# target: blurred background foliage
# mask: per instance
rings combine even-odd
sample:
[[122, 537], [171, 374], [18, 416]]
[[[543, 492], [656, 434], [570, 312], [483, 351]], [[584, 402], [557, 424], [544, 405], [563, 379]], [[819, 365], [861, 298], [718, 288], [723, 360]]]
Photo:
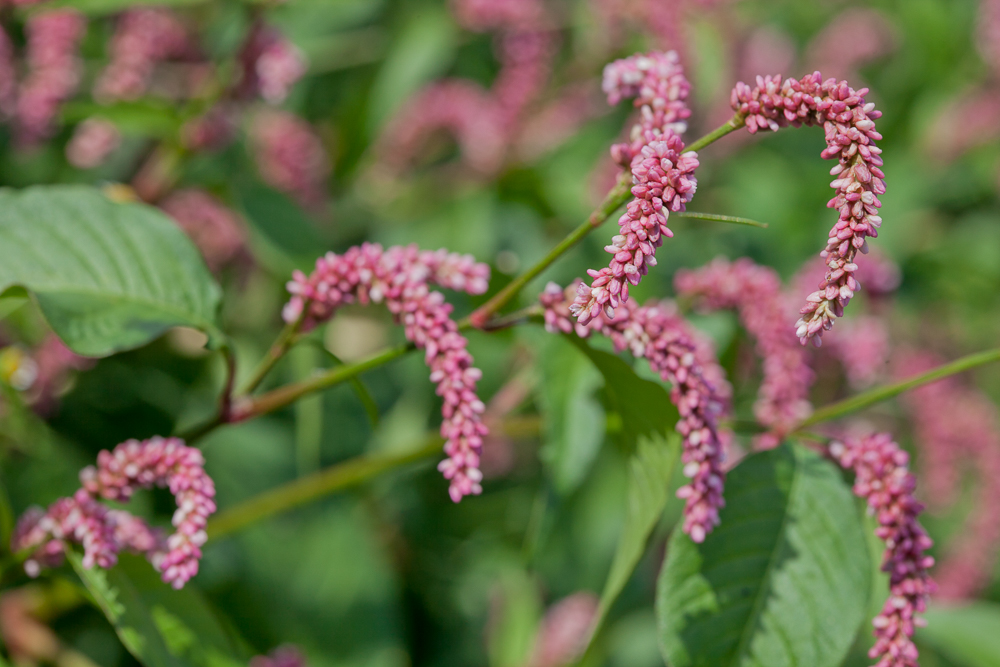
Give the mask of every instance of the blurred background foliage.
[[[239, 634], [249, 655], [289, 642], [300, 646], [313, 666], [526, 665], [544, 608], [571, 593], [602, 590], [624, 514], [627, 452], [615, 444], [602, 379], [578, 351], [533, 326], [494, 334], [470, 333], [470, 348], [484, 376], [479, 388], [485, 400], [507, 391], [502, 433], [487, 443], [485, 494], [452, 505], [430, 459], [209, 542], [199, 576], [189, 585], [210, 599], [223, 626]], [[537, 259], [585, 217], [611, 184], [608, 148], [621, 134], [631, 108], [600, 108], [561, 138], [520, 144], [497, 174], [485, 178], [459, 166], [453, 143], [435, 139], [406, 173], [387, 175], [381, 166], [379, 136], [421, 86], [444, 76], [467, 78], [488, 86], [498, 69], [491, 34], [463, 31], [442, 0], [293, 0], [262, 11], [307, 56], [310, 68], [283, 105], [313, 124], [333, 164], [324, 205], [306, 210], [262, 184], [244, 136], [223, 150], [184, 156], [177, 185], [207, 189], [242, 215], [250, 252], [221, 271], [224, 328], [234, 339], [243, 373], [263, 354], [277, 332], [290, 270], [309, 268], [317, 255], [367, 241], [466, 251], [494, 266], [493, 291]], [[888, 187], [878, 247], [900, 265], [903, 279], [889, 318], [893, 339], [932, 349], [949, 358], [995, 345], [1000, 338], [1000, 122], [974, 127], [956, 111], [955, 102], [1000, 85], [1000, 76], [985, 62], [977, 29], [981, 8], [972, 0], [883, 0], [862, 3], [750, 0], [685, 6], [679, 47], [693, 83], [690, 137], [700, 136], [726, 119], [731, 85], [772, 65], [787, 76], [817, 68], [869, 88], [879, 110]], [[208, 416], [222, 380], [223, 364], [183, 330], [76, 374], [45, 421], [35, 419], [13, 391], [7, 391], [1, 426], [4, 541], [13, 516], [75, 490], [77, 470], [123, 439], [175, 432]], [[789, 278], [821, 248], [832, 220], [820, 131], [803, 129], [765, 136], [732, 135], [703, 151], [695, 209], [765, 220], [766, 230], [679, 219], [656, 268], [635, 292], [640, 300], [671, 296], [674, 271], [702, 265], [718, 255], [751, 257]], [[411, 355], [362, 376], [380, 415], [374, 426], [355, 390], [344, 384], [277, 414], [216, 431], [202, 444], [222, 509], [284, 482], [361, 454], [417, 448], [437, 426], [439, 405], [421, 358]], [[188, 111], [153, 97], [101, 109], [122, 131], [123, 145], [105, 165], [84, 171], [68, 164], [62, 151], [76, 123], [96, 113], [96, 103], [74, 99], [62, 109], [57, 137], [32, 152], [17, 151], [7, 131], [0, 132], [0, 184], [15, 187], [44, 183], [127, 183], [155, 140], [175, 133]], [[632, 23], [613, 32], [591, 2], [551, 1], [560, 41], [546, 100], [572, 84], [598, 95], [601, 67], [611, 59], [664, 44]], [[615, 606], [601, 648], [607, 665], [660, 665], [652, 600], [665, 537], [680, 511], [674, 500], [650, 549]], [[348, 308], [279, 366], [269, 385], [305, 377], [330, 361], [323, 346], [347, 362], [403, 339], [386, 312]], [[133, 663], [102, 616], [62, 583], [73, 575], [64, 568], [38, 580], [54, 603], [50, 624], [62, 641], [101, 666]], [[172, 2], [198, 27], [201, 48], [220, 62], [233, 56], [248, 28], [251, 8], [240, 1]], [[737, 414], [748, 417], [756, 385], [735, 317], [695, 318], [711, 334], [737, 382]], [[526, 306], [549, 278], [563, 284], [605, 261], [607, 224], [532, 285], [520, 299]], [[88, 77], [100, 68], [117, 0], [79, 0], [68, 3], [93, 15], [83, 47]], [[2, 326], [6, 341], [32, 347], [45, 329], [30, 304], [10, 303]], [[925, 521], [939, 545], [955, 535], [972, 500]], [[999, 664], [970, 661], [931, 642], [923, 644], [924, 665]], [[818, 404], [847, 394], [846, 382], [835, 373], [823, 375], [814, 392]], [[870, 420], [890, 425], [905, 446], [910, 432], [890, 403], [870, 412]], [[146, 512], [167, 521], [173, 500], [159, 492], [139, 496]], [[875, 31], [868, 44], [853, 44], [851, 31], [829, 35], [847, 16]], [[1000, 374], [987, 366], [970, 381], [1000, 400]], [[448, 295], [462, 316], [482, 299]], [[863, 628], [852, 664], [863, 664], [869, 634]], [[981, 597], [1000, 603], [997, 577]], [[5, 586], [26, 582], [9, 573]]]

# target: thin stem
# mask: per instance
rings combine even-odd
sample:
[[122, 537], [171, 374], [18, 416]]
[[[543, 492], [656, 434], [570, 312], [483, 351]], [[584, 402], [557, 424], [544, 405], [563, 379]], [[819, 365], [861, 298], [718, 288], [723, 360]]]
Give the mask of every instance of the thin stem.
[[297, 335], [303, 325], [311, 303], [306, 301], [299, 316], [296, 320], [285, 325], [263, 359], [259, 363], [253, 372], [250, 378], [241, 390], [241, 395], [246, 395], [251, 393], [257, 388], [277, 362], [284, 356], [293, 345]]
[[423, 460], [441, 452], [443, 439], [436, 435], [426, 439], [418, 448], [402, 453], [360, 456], [329, 468], [295, 480], [254, 497], [222, 512], [208, 523], [207, 532], [210, 539], [216, 539], [240, 530], [253, 523], [305, 504], [334, 492], [364, 483], [383, 473], [407, 464]]
[[1000, 361], [1000, 347], [992, 350], [971, 354], [902, 381], [867, 391], [819, 409], [800, 424], [796, 430], [800, 431], [818, 423], [837, 419], [898, 395], [913, 388], [986, 364]]
[[605, 198], [601, 205], [591, 213], [588, 219], [571, 232], [541, 260], [517, 277], [469, 316], [470, 323], [477, 328], [483, 328], [491, 317], [516, 296], [527, 284], [541, 273], [566, 252], [582, 240], [589, 232], [603, 223], [619, 208], [627, 202], [630, 196], [629, 180], [623, 176]]
[[399, 357], [416, 348], [411, 342], [388, 349], [356, 362], [336, 367], [299, 382], [289, 384], [256, 397], [243, 397], [234, 404], [231, 417], [228, 422], [232, 423], [244, 421], [286, 407], [306, 395], [338, 384]]
[[[602, 224], [619, 208], [627, 202], [631, 196], [631, 176], [626, 171], [604, 200], [591, 214], [586, 221], [571, 232], [542, 259], [512, 281], [484, 304], [470, 315], [469, 322], [477, 328], [483, 328], [489, 319], [515, 297], [525, 286], [553, 263], [562, 255], [578, 243], [591, 231]], [[684, 151], [698, 151], [724, 136], [744, 126], [743, 117], [735, 116], [725, 124], [687, 146]], [[711, 219], [733, 222], [746, 219], [737, 219], [724, 216]]]
[[692, 151], [700, 151], [712, 143], [732, 132], [745, 126], [745, 119], [739, 115], [735, 115], [726, 122], [726, 123], [700, 138], [685, 147], [685, 152]]
[[721, 222], [744, 225], [762, 228], [767, 228], [768, 224], [747, 218], [717, 214], [688, 211], [679, 211], [671, 214], [671, 216]]

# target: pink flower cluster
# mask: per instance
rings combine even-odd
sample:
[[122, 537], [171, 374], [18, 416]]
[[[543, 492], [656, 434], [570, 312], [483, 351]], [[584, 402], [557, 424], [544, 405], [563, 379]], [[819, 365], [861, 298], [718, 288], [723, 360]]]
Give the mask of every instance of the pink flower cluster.
[[[112, 450], [99, 452], [97, 466], [85, 468], [80, 475], [82, 486], [72, 497], [59, 499], [45, 513], [38, 509], [28, 510], [20, 521], [12, 539], [11, 551], [34, 550], [25, 565], [28, 574], [36, 575], [42, 566], [51, 566], [60, 563], [66, 542], [81, 543], [84, 549], [84, 567], [111, 567], [117, 561], [117, 553], [126, 549], [144, 553], [161, 573], [164, 581], [179, 589], [197, 573], [208, 516], [216, 510], [214, 485], [203, 469], [204, 460], [199, 450], [186, 446], [180, 439], [155, 437], [145, 441], [129, 440]], [[167, 486], [177, 500], [178, 508], [171, 520], [177, 531], [164, 539], [141, 520], [121, 510], [109, 510], [98, 502], [98, 497], [126, 503], [136, 489], [154, 486]]]
[[589, 641], [593, 622], [597, 616], [599, 600], [592, 592], [580, 592], [566, 597], [550, 607], [541, 622], [527, 667], [561, 667], [571, 664], [580, 658]]
[[818, 347], [823, 331], [830, 329], [860, 285], [855, 276], [858, 266], [855, 262], [857, 251], [867, 252], [867, 237], [875, 237], [882, 221], [878, 214], [881, 203], [878, 198], [885, 190], [881, 151], [873, 142], [881, 139], [874, 122], [882, 114], [866, 101], [867, 88], [856, 91], [845, 82], [834, 79], [823, 81], [818, 71], [799, 80], [787, 79], [783, 83], [780, 76], [758, 77], [756, 88], [739, 82], [732, 92], [731, 103], [738, 116], [743, 118], [749, 131], [776, 130], [784, 126], [820, 125], [824, 127], [827, 147], [821, 154], [824, 159], [838, 158], [838, 163], [830, 172], [836, 178], [831, 184], [838, 194], [828, 202], [828, 207], [838, 210], [839, 219], [831, 231], [826, 249], [821, 254], [829, 268], [817, 290], [810, 294], [796, 326], [796, 333], [803, 345], [811, 339]]
[[143, 95], [147, 90], [157, 63], [167, 59], [182, 56], [191, 48], [185, 26], [173, 12], [165, 8], [140, 8], [127, 10], [118, 19], [117, 25], [109, 47], [110, 61], [98, 79], [94, 91], [95, 97], [101, 101], [134, 100]]
[[490, 90], [485, 90], [475, 83], [457, 79], [436, 82], [416, 94], [388, 125], [380, 141], [382, 158], [391, 169], [399, 171], [409, 165], [420, 152], [428, 137], [438, 130], [444, 130], [455, 139], [465, 163], [480, 174], [493, 174], [500, 168], [524, 121], [526, 109], [537, 99], [549, 76], [554, 48], [553, 35], [546, 25], [545, 11], [537, 0], [456, 0], [452, 6], [460, 23], [471, 30], [502, 30], [497, 39], [497, 54], [502, 66]]
[[731, 262], [721, 257], [703, 268], [678, 272], [675, 278], [675, 287], [679, 296], [694, 297], [699, 307], [705, 310], [736, 308], [743, 326], [756, 339], [758, 352], [763, 360], [763, 378], [755, 408], [755, 415], [760, 422], [773, 430], [757, 444], [764, 446], [776, 446], [787, 433], [811, 412], [808, 392], [814, 376], [804, 352], [786, 323], [781, 280], [773, 269], [761, 266], [746, 258]]
[[307, 72], [307, 63], [303, 53], [274, 28], [259, 23], [252, 31], [240, 55], [242, 70], [242, 79], [238, 87], [241, 96], [250, 97], [258, 95], [271, 104], [279, 104], [284, 101], [293, 86]]
[[717, 422], [728, 406], [728, 393], [712, 384], [708, 378], [722, 369], [709, 372], [699, 357], [706, 349], [697, 343], [686, 324], [671, 308], [654, 304], [640, 307], [629, 304], [612, 317], [601, 311], [585, 325], [575, 320], [570, 301], [577, 291], [572, 285], [564, 290], [551, 282], [539, 297], [545, 311], [546, 328], [551, 332], [574, 333], [584, 338], [595, 330], [610, 338], [618, 351], [629, 350], [634, 356], [645, 358], [655, 372], [672, 385], [671, 399], [677, 407], [681, 416], [676, 428], [683, 438], [684, 473], [691, 481], [678, 491], [678, 497], [686, 499], [684, 529], [694, 541], [701, 542], [719, 521], [718, 511], [724, 504], [722, 493], [725, 475], [723, 467], [724, 452]]
[[[991, 400], [976, 389], [964, 385], [954, 376], [916, 388], [904, 395], [904, 403], [913, 422], [916, 440], [922, 460], [921, 471], [932, 507], [944, 509], [954, 504], [957, 498], [963, 465], [973, 470], [977, 481], [973, 491], [974, 502], [960, 534], [948, 546], [935, 574], [941, 598], [958, 599], [972, 597], [989, 583], [1000, 551], [1000, 414]], [[926, 352], [904, 351], [897, 360], [900, 377], [908, 377], [934, 368], [943, 362], [937, 356]]]
[[109, 121], [94, 117], [84, 121], [77, 126], [72, 137], [68, 143], [65, 151], [68, 162], [79, 169], [91, 169], [102, 164], [113, 151], [119, 146], [121, 139], [120, 133], [115, 125]]
[[612, 147], [611, 154], [616, 163], [628, 169], [642, 147], [665, 137], [669, 132], [678, 136], [686, 131], [686, 119], [692, 114], [686, 103], [690, 92], [690, 84], [686, 78], [677, 53], [673, 51], [654, 52], [647, 54], [638, 54], [611, 63], [604, 68], [602, 87], [610, 104], [615, 105], [624, 98], [634, 98], [633, 105], [640, 110], [640, 119], [631, 129], [628, 143], [617, 144]]
[[637, 285], [650, 267], [656, 265], [655, 253], [665, 237], [674, 235], [667, 225], [669, 213], [684, 210], [686, 204], [693, 197], [696, 187], [694, 172], [699, 163], [695, 152], [684, 153], [684, 145], [680, 138], [668, 129], [658, 139], [642, 147], [632, 160], [631, 170], [634, 184], [631, 190], [634, 198], [618, 221], [620, 232], [605, 249], [614, 256], [608, 267], [598, 270], [588, 270], [588, 274], [593, 280], [590, 286], [582, 282], [571, 310], [581, 323], [585, 324], [603, 312], [607, 317], [614, 317], [614, 309], [627, 302], [630, 285]]
[[909, 455], [897, 445], [887, 433], [833, 443], [829, 452], [844, 468], [853, 470], [856, 476], [853, 493], [865, 500], [879, 523], [875, 534], [887, 544], [881, 568], [890, 576], [890, 595], [881, 612], [873, 621], [876, 643], [868, 653], [872, 659], [878, 658], [877, 667], [917, 667], [918, 650], [911, 640], [916, 627], [922, 621], [915, 615], [925, 611], [928, 598], [935, 588], [928, 572], [935, 560], [925, 553], [933, 543], [916, 519], [924, 507], [913, 497], [916, 480], [908, 468]]
[[446, 439], [445, 450], [448, 456], [438, 467], [450, 484], [449, 494], [456, 503], [467, 495], [481, 493], [479, 464], [483, 438], [488, 432], [481, 418], [486, 406], [476, 396], [475, 387], [481, 376], [466, 348], [467, 342], [450, 316], [452, 306], [446, 303], [442, 294], [428, 289], [432, 284], [473, 294], [486, 292], [490, 268], [468, 255], [438, 251], [420, 251], [414, 246], [383, 248], [379, 245], [366, 243], [341, 255], [331, 253], [319, 258], [311, 276], [297, 271], [288, 285], [292, 298], [283, 311], [286, 321], [296, 321], [307, 307], [305, 326], [330, 318], [341, 305], [355, 302], [364, 304], [384, 302], [397, 321], [404, 325], [406, 338], [425, 351], [425, 360], [431, 371], [431, 381], [437, 385], [437, 393], [443, 398], [441, 435]]
[[161, 209], [175, 220], [180, 228], [184, 230], [201, 252], [207, 264], [212, 271], [217, 271], [235, 259], [245, 250], [246, 242], [244, 227], [238, 215], [210, 194], [199, 189], [182, 189], [169, 194], [159, 205]]
[[26, 57], [28, 72], [17, 101], [18, 136], [21, 144], [30, 145], [48, 137], [52, 131], [52, 124], [60, 104], [71, 96], [79, 84], [81, 73], [81, 64], [77, 52], [86, 27], [86, 20], [82, 14], [72, 9], [46, 11], [32, 16], [26, 24], [27, 40]]
[[290, 195], [305, 207], [316, 208], [324, 202], [326, 182], [330, 174], [331, 166], [325, 149], [320, 138], [306, 121], [291, 113], [278, 110], [263, 110], [256, 115], [250, 127], [250, 136], [257, 166], [264, 181], [274, 188]]

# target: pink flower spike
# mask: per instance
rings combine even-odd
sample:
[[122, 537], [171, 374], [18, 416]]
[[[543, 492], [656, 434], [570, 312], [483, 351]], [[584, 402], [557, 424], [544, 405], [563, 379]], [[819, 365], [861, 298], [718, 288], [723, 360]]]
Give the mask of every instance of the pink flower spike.
[[723, 436], [719, 433], [718, 421], [729, 408], [729, 388], [724, 383], [724, 373], [714, 360], [706, 358], [711, 348], [699, 341], [671, 306], [654, 304], [640, 307], [628, 303], [612, 317], [600, 311], [584, 321], [576, 318], [574, 298], [579, 299], [578, 286], [589, 292], [582, 282], [563, 290], [551, 283], [540, 296], [547, 329], [552, 332], [574, 332], [582, 338], [598, 331], [611, 339], [617, 351], [629, 350], [634, 356], [646, 358], [652, 369], [673, 386], [669, 395], [681, 414], [675, 429], [682, 435], [684, 472], [691, 481], [677, 492], [678, 497], [685, 498], [684, 530], [698, 543], [719, 523], [719, 510], [724, 504], [722, 493], [725, 477]]
[[751, 87], [741, 82], [732, 90], [731, 101], [733, 110], [745, 120], [747, 129], [752, 133], [760, 129], [776, 131], [786, 126], [820, 125], [824, 127], [827, 147], [820, 155], [825, 159], [838, 159], [831, 185], [837, 193], [827, 206], [838, 210], [838, 221], [830, 232], [827, 247], [821, 253], [828, 270], [818, 289], [809, 296], [796, 325], [796, 334], [803, 345], [810, 341], [819, 346], [823, 332], [830, 329], [860, 285], [855, 275], [857, 252], [867, 253], [867, 237], [874, 238], [881, 223], [879, 195], [885, 192], [881, 153], [875, 142], [881, 139], [874, 122], [882, 114], [864, 100], [867, 89], [856, 91], [845, 82], [830, 78], [824, 81], [818, 71], [799, 80], [787, 79], [783, 83], [779, 75], [757, 78], [757, 87]]
[[862, 438], [833, 443], [829, 452], [841, 466], [855, 472], [854, 494], [868, 501], [869, 511], [877, 518], [879, 525], [875, 533], [887, 544], [881, 569], [889, 574], [890, 595], [881, 612], [873, 621], [876, 642], [868, 656], [878, 660], [877, 667], [917, 667], [918, 652], [912, 640], [915, 627], [920, 621], [915, 614], [926, 612], [927, 601], [935, 586], [928, 573], [935, 560], [925, 553], [932, 545], [932, 541], [916, 519], [924, 507], [913, 496], [916, 480], [908, 468], [908, 454], [897, 445], [888, 434], [877, 434]]
[[479, 467], [483, 439], [488, 430], [482, 419], [485, 406], [474, 391], [482, 372], [472, 366], [473, 360], [466, 348], [467, 342], [450, 316], [452, 308], [440, 293], [428, 289], [433, 284], [475, 294], [486, 292], [489, 274], [488, 266], [475, 262], [472, 257], [444, 251], [420, 251], [414, 246], [397, 246], [384, 250], [380, 245], [367, 243], [339, 255], [331, 253], [317, 260], [315, 270], [308, 276], [297, 272], [287, 286], [292, 296], [284, 311], [285, 320], [293, 321], [300, 316], [307, 301], [310, 305], [304, 325], [310, 327], [333, 316], [339, 307], [347, 303], [384, 303], [397, 321], [404, 325], [407, 338], [423, 351], [438, 393], [443, 399], [441, 434], [446, 440], [445, 451], [448, 457], [437, 466], [449, 483], [449, 496], [457, 503], [465, 496], [481, 493], [482, 474]]

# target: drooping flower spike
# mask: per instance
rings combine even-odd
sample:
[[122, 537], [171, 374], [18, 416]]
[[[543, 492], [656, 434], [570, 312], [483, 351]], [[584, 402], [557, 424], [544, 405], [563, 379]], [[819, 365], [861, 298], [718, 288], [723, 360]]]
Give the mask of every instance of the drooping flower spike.
[[[125, 549], [144, 554], [162, 574], [163, 580], [178, 589], [197, 573], [203, 545], [207, 538], [205, 528], [208, 518], [216, 509], [214, 484], [203, 468], [204, 460], [200, 451], [186, 445], [178, 438], [155, 437], [145, 441], [129, 440], [110, 451], [104, 450], [99, 453], [97, 466], [85, 468], [80, 474], [82, 488], [71, 497], [58, 500], [44, 512], [38, 509], [29, 510], [21, 519], [11, 541], [11, 551], [34, 549], [24, 567], [29, 574], [36, 576], [41, 567], [55, 565], [61, 562], [66, 542], [79, 543], [84, 547], [83, 566], [109, 568], [115, 564], [119, 552]], [[99, 498], [127, 503], [136, 489], [165, 485], [176, 498], [178, 507], [172, 519], [176, 532], [165, 538], [143, 521], [122, 510], [110, 510], [98, 502]]]
[[854, 494], [867, 501], [869, 510], [876, 518], [879, 525], [875, 532], [886, 544], [881, 569], [889, 574], [890, 594], [881, 612], [873, 621], [876, 642], [868, 656], [878, 660], [875, 667], [917, 667], [918, 651], [912, 640], [915, 627], [923, 623], [917, 615], [926, 611], [927, 601], [935, 586], [928, 573], [935, 560], [925, 552], [932, 546], [932, 541], [916, 519], [924, 507], [913, 496], [916, 480], [908, 468], [909, 456], [886, 433], [832, 443], [830, 453], [841, 466], [855, 472]]
[[754, 411], [758, 420], [773, 430], [758, 440], [759, 447], [773, 447], [780, 443], [784, 435], [811, 412], [808, 391], [814, 376], [804, 352], [787, 324], [786, 311], [780, 278], [773, 269], [755, 264], [751, 259], [744, 258], [731, 262], [720, 257], [701, 269], [678, 271], [674, 283], [678, 295], [696, 298], [696, 306], [704, 310], [737, 309], [744, 328], [757, 340], [757, 349], [763, 361], [763, 379]]
[[689, 86], [674, 52], [654, 53], [619, 60], [605, 67], [604, 88], [612, 105], [627, 96], [636, 96], [635, 105], [640, 108], [640, 120], [632, 129], [630, 142], [612, 146], [612, 158], [631, 170], [634, 198], [618, 221], [620, 232], [605, 249], [614, 256], [607, 268], [587, 271], [592, 280], [591, 285], [582, 284], [571, 308], [580, 323], [585, 324], [602, 314], [614, 318], [614, 309], [627, 302], [630, 285], [637, 285], [650, 267], [656, 265], [655, 253], [665, 237], [672, 237], [672, 232], [667, 225], [669, 213], [683, 210], [695, 193], [697, 183], [694, 173], [699, 164], [696, 152], [684, 152], [684, 144], [676, 132], [684, 131], [690, 112], [686, 105]]
[[486, 292], [490, 267], [474, 261], [471, 256], [441, 251], [420, 251], [414, 246], [383, 248], [379, 245], [366, 243], [341, 255], [330, 253], [317, 260], [315, 269], [309, 276], [297, 271], [288, 285], [292, 298], [283, 311], [286, 321], [295, 321], [309, 303], [304, 325], [308, 327], [330, 318], [340, 306], [349, 303], [385, 303], [397, 321], [404, 325], [407, 338], [423, 351], [438, 393], [443, 399], [441, 435], [446, 439], [445, 450], [448, 456], [438, 468], [450, 482], [449, 495], [456, 503], [466, 495], [482, 493], [479, 465], [483, 437], [488, 433], [481, 416], [486, 407], [476, 394], [475, 387], [481, 376], [466, 348], [467, 342], [450, 316], [452, 307], [439, 292], [430, 291], [430, 284], [474, 294]]
[[780, 127], [807, 125], [823, 125], [827, 147], [820, 155], [825, 159], [838, 159], [838, 163], [830, 172], [836, 178], [830, 185], [838, 194], [828, 202], [828, 207], [836, 209], [839, 217], [821, 254], [829, 269], [816, 290], [809, 295], [796, 326], [796, 333], [803, 345], [811, 340], [818, 346], [823, 332], [830, 329], [860, 285], [855, 275], [859, 266], [855, 263], [857, 252], [867, 253], [867, 237], [875, 237], [883, 219], [878, 215], [881, 203], [878, 197], [885, 192], [882, 152], [874, 143], [883, 137], [876, 131], [874, 122], [882, 114], [864, 99], [869, 89], [854, 90], [845, 81], [823, 80], [818, 71], [799, 80], [789, 79], [782, 82], [780, 75], [757, 77], [756, 88], [741, 82], [732, 90], [731, 105], [751, 133], [761, 130], [777, 131]]
[[723, 443], [719, 432], [718, 421], [728, 407], [728, 394], [725, 388], [717, 389], [708, 378], [721, 375], [721, 369], [708, 370], [701, 357], [705, 348], [697, 343], [688, 326], [670, 307], [654, 304], [640, 307], [630, 304], [622, 308], [612, 318], [602, 313], [584, 325], [574, 320], [570, 302], [576, 290], [573, 286], [563, 289], [551, 282], [539, 297], [545, 311], [546, 328], [551, 332], [574, 333], [584, 338], [596, 331], [610, 338], [618, 351], [628, 350], [635, 356], [647, 359], [652, 369], [673, 385], [670, 396], [681, 414], [676, 429], [682, 436], [684, 473], [691, 481], [679, 489], [677, 495], [685, 499], [684, 530], [698, 543], [719, 523], [719, 510], [724, 504], [722, 493], [725, 477]]

